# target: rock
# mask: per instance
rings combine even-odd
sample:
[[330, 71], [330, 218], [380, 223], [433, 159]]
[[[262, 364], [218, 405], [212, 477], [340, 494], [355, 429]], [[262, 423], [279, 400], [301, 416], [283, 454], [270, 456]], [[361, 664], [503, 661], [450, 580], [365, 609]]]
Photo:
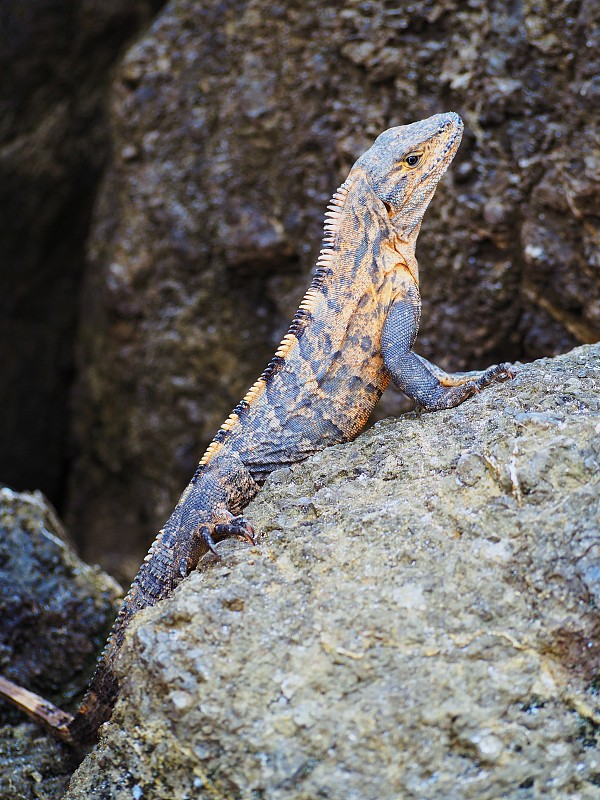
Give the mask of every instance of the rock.
[[271, 800], [398, 798], [467, 800], [532, 798], [593, 800], [599, 796], [600, 753], [598, 676], [600, 672], [600, 344], [520, 367], [515, 381], [489, 389], [454, 410], [381, 422], [351, 444], [330, 448], [294, 468], [275, 472], [246, 513], [263, 535], [255, 548], [225, 543], [222, 562], [211, 562], [184, 582], [170, 599], [143, 613], [133, 622], [118, 667], [122, 690], [111, 722], [105, 726], [100, 744], [75, 773], [65, 799], [194, 798], [267, 797]]
[[[118, 609], [121, 590], [115, 581], [96, 567], [91, 567], [81, 561], [68, 543], [62, 525], [41, 493], [18, 493], [3, 487], [0, 491], [0, 674], [62, 706], [72, 706], [81, 696], [91, 675], [97, 655], [104, 643]], [[0, 721], [21, 718], [3, 702], [0, 706]]]
[[[597, 272], [600, 139], [597, 117], [589, 112], [598, 89], [597, 4], [593, 0], [512, 4], [411, 2], [394, 9], [377, 2], [347, 0], [340, 6], [309, 0], [293, 4], [180, 0], [168, 4], [116, 70], [111, 112], [113, 154], [96, 210], [84, 303], [74, 427], [79, 451], [71, 482], [68, 520], [87, 556], [123, 573], [133, 571], [186, 484], [206, 444], [270, 359], [306, 288], [319, 249], [325, 205], [352, 163], [382, 129], [450, 109], [461, 113], [467, 129], [455, 166], [443, 181], [426, 216], [419, 247], [424, 308], [419, 346], [424, 355], [449, 369], [475, 368], [499, 360], [529, 359], [566, 350], [600, 336], [600, 285]], [[388, 391], [379, 413], [396, 413], [400, 400]]]
[[25, 722], [17, 725], [0, 725], [0, 797], [10, 800], [59, 800], [65, 793], [69, 779], [79, 760], [72, 751], [52, 739], [34, 724]]

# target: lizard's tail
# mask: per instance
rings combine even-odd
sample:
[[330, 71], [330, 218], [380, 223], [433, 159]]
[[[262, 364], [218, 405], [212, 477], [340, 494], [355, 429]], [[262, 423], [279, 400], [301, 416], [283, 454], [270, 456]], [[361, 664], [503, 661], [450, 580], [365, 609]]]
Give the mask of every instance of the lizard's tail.
[[[174, 587], [185, 577], [180, 567], [175, 570], [173, 566], [184, 562], [187, 572], [196, 567], [199, 558], [210, 546], [202, 539], [199, 548], [188, 547], [195, 544], [198, 512], [191, 512], [193, 523], [188, 520], [181, 522], [182, 504], [181, 500], [172, 516], [156, 538], [122, 605], [97, 665], [83, 701], [74, 715], [64, 712], [38, 695], [23, 688], [0, 676], [0, 696], [24, 712], [48, 730], [53, 736], [77, 749], [94, 743], [98, 737], [98, 728], [110, 718], [118, 693], [118, 682], [113, 666], [124, 641], [126, 631], [131, 620], [140, 610], [153, 605], [171, 594]], [[253, 540], [245, 524], [241, 525], [238, 518], [232, 518], [234, 524], [225, 523], [212, 527], [228, 529], [225, 533], [216, 529], [216, 542], [233, 534]], [[185, 540], [180, 554], [177, 549], [177, 536]], [[187, 539], [181, 535], [182, 527], [187, 533]]]
[[36, 694], [21, 687], [0, 675], [0, 697], [11, 703], [47, 729], [54, 737], [72, 746], [76, 745], [71, 733], [70, 727], [74, 720], [73, 715], [60, 709]]

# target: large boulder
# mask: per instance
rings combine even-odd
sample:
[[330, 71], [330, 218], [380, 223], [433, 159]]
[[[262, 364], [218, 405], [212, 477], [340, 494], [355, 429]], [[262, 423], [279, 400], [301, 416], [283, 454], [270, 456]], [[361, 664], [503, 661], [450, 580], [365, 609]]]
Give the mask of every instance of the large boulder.
[[[66, 708], [73, 708], [80, 700], [120, 604], [121, 590], [114, 580], [97, 568], [87, 565], [76, 556], [60, 521], [41, 493], [17, 493], [3, 486], [0, 490], [0, 674]], [[57, 800], [64, 793], [70, 775], [81, 759], [66, 747], [53, 740], [35, 724], [24, 721], [23, 715], [2, 701], [0, 705], [0, 797], [23, 800]]]
[[[69, 543], [64, 530], [54, 511], [40, 493], [17, 493], [6, 487], [0, 489], [0, 673], [17, 683], [42, 695], [60, 705], [71, 705], [86, 687], [98, 653], [104, 643], [118, 609], [122, 591], [116, 582], [97, 567], [91, 567], [80, 560]], [[5, 721], [8, 707], [4, 703], [0, 707], [0, 721]]]
[[112, 720], [105, 726], [100, 744], [73, 776], [67, 800], [102, 796], [102, 800], [267, 797], [271, 800], [311, 800], [315, 798], [452, 800], [597, 799], [600, 770], [598, 680], [600, 664], [600, 344], [522, 367], [514, 382], [492, 388], [454, 410], [381, 422], [351, 444], [334, 447], [291, 469], [275, 471], [247, 513], [263, 535], [255, 549], [231, 542], [222, 546], [223, 560], [191, 575], [169, 599], [133, 620], [118, 666], [122, 690]]
[[[419, 345], [425, 355], [451, 368], [478, 367], [493, 361], [549, 355], [598, 338], [600, 330], [597, 211], [600, 162], [598, 119], [589, 110], [598, 98], [597, 4], [592, 0], [509, 4], [428, 2], [389, 7], [382, 3], [347, 0], [341, 6], [309, 0], [292, 4], [176, 0], [165, 7], [145, 36], [129, 50], [115, 75], [111, 111], [113, 153], [97, 208], [91, 241], [79, 363], [80, 379], [74, 406], [78, 457], [71, 481], [69, 521], [88, 557], [130, 574], [191, 475], [206, 443], [270, 358], [305, 290], [320, 246], [323, 212], [330, 196], [356, 158], [382, 129], [448, 110], [458, 110], [468, 126], [456, 165], [444, 180], [427, 215], [419, 246], [425, 307]], [[389, 391], [381, 407], [388, 415], [399, 403]]]

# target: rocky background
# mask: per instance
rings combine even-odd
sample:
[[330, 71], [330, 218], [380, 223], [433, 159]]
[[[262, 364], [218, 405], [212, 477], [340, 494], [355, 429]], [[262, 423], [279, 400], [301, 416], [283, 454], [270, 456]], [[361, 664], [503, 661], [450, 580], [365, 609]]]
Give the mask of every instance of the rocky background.
[[[58, 704], [64, 708], [74, 708], [81, 701], [99, 652], [105, 641], [119, 606], [122, 592], [116, 582], [97, 567], [90, 567], [78, 558], [56, 514], [40, 493], [17, 493], [4, 487], [0, 492], [0, 674]], [[38, 726], [24, 721], [25, 716], [4, 703], [0, 703], [0, 798], [8, 800], [47, 800], [62, 797], [72, 772], [82, 758], [53, 740]]]
[[[598, 117], [600, 59], [599, 6], [594, 0], [501, 2], [438, 0], [414, 3], [224, 0], [137, 1], [43, 0], [25, 4], [7, 0], [1, 4], [0, 119], [1, 290], [0, 295], [0, 479], [17, 489], [42, 488], [59, 507], [83, 553], [127, 579], [169, 511], [215, 430], [269, 360], [307, 284], [320, 244], [322, 215], [329, 197], [354, 161], [382, 129], [448, 109], [461, 113], [467, 128], [460, 154], [428, 211], [419, 246], [424, 304], [420, 351], [447, 368], [476, 367], [500, 360], [530, 359], [563, 351], [600, 337], [600, 137]], [[379, 416], [396, 412], [402, 401], [389, 393]]]

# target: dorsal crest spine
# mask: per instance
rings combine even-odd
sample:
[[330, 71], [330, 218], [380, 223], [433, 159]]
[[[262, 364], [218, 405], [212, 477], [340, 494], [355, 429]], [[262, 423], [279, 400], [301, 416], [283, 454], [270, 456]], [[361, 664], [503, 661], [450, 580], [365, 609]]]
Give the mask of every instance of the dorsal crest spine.
[[241, 415], [240, 411], [245, 410], [259, 399], [273, 375], [282, 368], [291, 351], [295, 347], [311, 320], [313, 311], [321, 294], [321, 290], [327, 278], [332, 275], [336, 241], [341, 225], [343, 208], [349, 192], [349, 181], [347, 180], [335, 191], [327, 207], [324, 224], [323, 246], [319, 254], [310, 287], [301, 301], [290, 327], [278, 346], [275, 355], [259, 378], [250, 388], [241, 402], [225, 421], [208, 447], [199, 464], [193, 479], [196, 480], [204, 467], [222, 447], [232, 429], [237, 423]]

